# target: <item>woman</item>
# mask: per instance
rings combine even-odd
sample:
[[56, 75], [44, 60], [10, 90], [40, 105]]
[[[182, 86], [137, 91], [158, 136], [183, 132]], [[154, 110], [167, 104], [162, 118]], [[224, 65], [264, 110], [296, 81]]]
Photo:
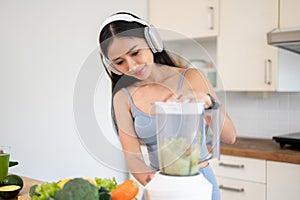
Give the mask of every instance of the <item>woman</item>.
[[[153, 103], [159, 101], [183, 101], [188, 98], [190, 100], [204, 102], [206, 110], [215, 106], [216, 102], [220, 103], [209, 82], [206, 78], [199, 70], [176, 65], [169, 54], [165, 51], [157, 33], [153, 27], [149, 26], [146, 22], [131, 14], [127, 13], [118, 13], [107, 18], [103, 23], [100, 29], [99, 44], [100, 42], [100, 52], [106, 71], [111, 79], [112, 83], [112, 114], [123, 149], [128, 167], [133, 176], [143, 185], [147, 184], [158, 169], [157, 146], [155, 132], [155, 120], [151, 111]], [[227, 143], [234, 143], [236, 135], [235, 128], [231, 120], [223, 108], [221, 112], [222, 124], [221, 139]], [[209, 181], [213, 184], [213, 199], [220, 199], [219, 189], [213, 173], [208, 162], [202, 162], [199, 166], [199, 170], [205, 177]], [[140, 147], [140, 143], [144, 143], [147, 147], [149, 155], [150, 165], [146, 165], [143, 159]]]

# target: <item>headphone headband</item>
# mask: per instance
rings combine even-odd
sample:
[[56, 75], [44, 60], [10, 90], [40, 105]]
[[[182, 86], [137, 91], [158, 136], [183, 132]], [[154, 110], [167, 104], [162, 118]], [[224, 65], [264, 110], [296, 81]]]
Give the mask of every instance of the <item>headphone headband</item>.
[[116, 14], [111, 16], [106, 19], [105, 20], [100, 27], [100, 34], [102, 30], [106, 25], [107, 25], [112, 22], [117, 21], [122, 21], [133, 22], [137, 22], [143, 25], [150, 27], [150, 25], [146, 22], [145, 21], [138, 18], [131, 16], [133, 15], [121, 13], [120, 14]]

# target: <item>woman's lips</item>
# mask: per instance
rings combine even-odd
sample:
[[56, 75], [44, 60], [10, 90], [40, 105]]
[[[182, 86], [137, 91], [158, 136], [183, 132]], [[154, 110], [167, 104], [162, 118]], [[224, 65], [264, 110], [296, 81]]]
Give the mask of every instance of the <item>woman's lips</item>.
[[144, 70], [145, 65], [144, 67], [143, 65], [143, 67], [134, 73], [134, 75], [138, 76], [142, 75], [142, 74]]

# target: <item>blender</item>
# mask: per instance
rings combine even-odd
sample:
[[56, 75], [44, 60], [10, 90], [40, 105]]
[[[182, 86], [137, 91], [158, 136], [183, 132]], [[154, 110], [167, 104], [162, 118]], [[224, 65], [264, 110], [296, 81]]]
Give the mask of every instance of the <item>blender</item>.
[[[209, 110], [204, 110], [204, 103], [194, 102], [156, 102], [154, 105], [155, 109], [156, 123], [156, 128], [158, 151], [159, 165], [160, 171], [157, 172], [154, 177], [144, 188], [145, 200], [178, 200], [187, 199], [191, 200], [195, 199], [211, 200], [212, 196], [212, 186], [199, 171], [199, 162], [220, 156], [219, 131], [219, 109]], [[208, 153], [206, 145], [211, 144], [210, 153]], [[206, 121], [209, 121], [209, 127], [206, 122]]]

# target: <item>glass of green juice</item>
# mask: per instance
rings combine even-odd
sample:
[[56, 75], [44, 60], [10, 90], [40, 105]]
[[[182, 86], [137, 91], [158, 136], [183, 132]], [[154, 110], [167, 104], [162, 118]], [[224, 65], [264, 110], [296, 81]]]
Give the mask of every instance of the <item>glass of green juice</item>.
[[1, 181], [8, 175], [9, 161], [10, 154], [9, 150], [10, 152], [10, 147], [6, 146], [0, 146], [0, 181]]

